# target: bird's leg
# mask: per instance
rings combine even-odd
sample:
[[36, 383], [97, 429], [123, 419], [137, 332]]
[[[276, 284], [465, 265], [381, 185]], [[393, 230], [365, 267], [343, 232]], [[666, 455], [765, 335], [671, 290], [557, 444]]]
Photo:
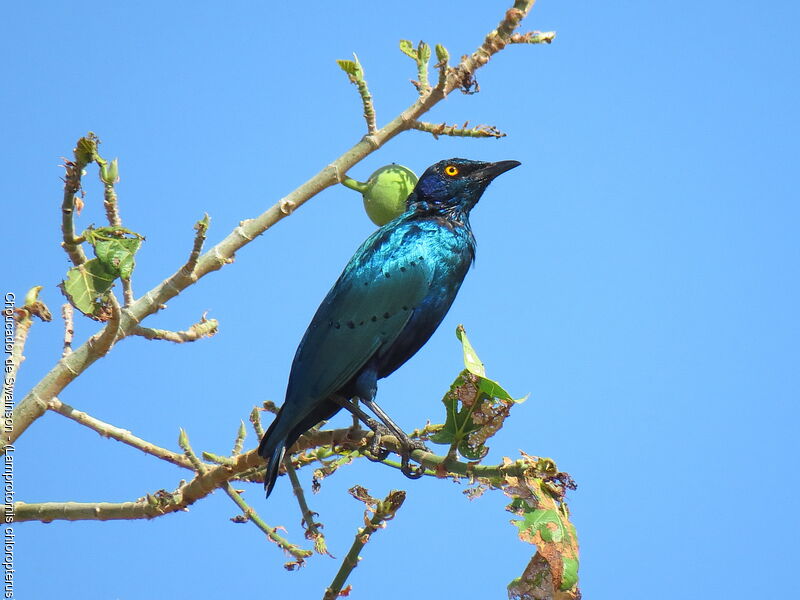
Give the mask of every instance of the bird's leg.
[[421, 465], [413, 467], [410, 464], [410, 454], [415, 450], [419, 450], [430, 451], [421, 440], [411, 440], [389, 417], [375, 402], [373, 398], [369, 399], [361, 398], [364, 403], [386, 426], [396, 437], [401, 446], [401, 451], [398, 453], [401, 458], [401, 472], [407, 477], [411, 479], [417, 479], [423, 476], [425, 472], [425, 467]]
[[414, 450], [419, 450], [430, 451], [424, 443], [418, 440], [412, 440], [402, 430], [377, 404], [373, 399], [361, 398], [361, 401], [376, 415], [398, 440], [399, 443], [407, 449], [409, 453]]
[[357, 424], [356, 418], [360, 420], [373, 432], [373, 437], [370, 443], [368, 458], [375, 461], [382, 461], [388, 456], [389, 451], [380, 446], [381, 437], [391, 433], [388, 428], [376, 421], [368, 415], [354, 402], [341, 396], [333, 396], [332, 399], [341, 406], [349, 411], [354, 417], [354, 428]]
[[[354, 437], [363, 431], [361, 427], [361, 420], [358, 415], [351, 411], [352, 423], [350, 430]], [[354, 406], [358, 406], [357, 399], [352, 400]], [[337, 404], [343, 405], [337, 400]]]

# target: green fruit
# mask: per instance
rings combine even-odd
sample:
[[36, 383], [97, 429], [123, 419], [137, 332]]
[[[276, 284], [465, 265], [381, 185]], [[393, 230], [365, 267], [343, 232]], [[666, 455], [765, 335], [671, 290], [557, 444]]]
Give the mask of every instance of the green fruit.
[[404, 212], [408, 195], [413, 191], [418, 179], [414, 172], [403, 166], [395, 164], [391, 164], [382, 167], [375, 171], [369, 178], [367, 182], [359, 182], [347, 177], [341, 182], [346, 186], [362, 193], [365, 211], [371, 220], [378, 226], [384, 225]]

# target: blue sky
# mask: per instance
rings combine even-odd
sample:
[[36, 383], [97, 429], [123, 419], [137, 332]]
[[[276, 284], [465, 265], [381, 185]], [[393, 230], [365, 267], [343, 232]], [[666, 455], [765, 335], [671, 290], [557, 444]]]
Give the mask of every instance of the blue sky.
[[[429, 115], [430, 121], [493, 123], [509, 135], [501, 140], [439, 139], [413, 131], [396, 138], [349, 173], [362, 180], [377, 166], [397, 161], [419, 172], [441, 158], [517, 159], [523, 166], [496, 180], [473, 213], [478, 259], [447, 319], [421, 353], [381, 384], [378, 399], [406, 429], [443, 419], [442, 395], [462, 365], [454, 327], [463, 322], [490, 375], [516, 395], [531, 394], [491, 444], [490, 461], [523, 451], [552, 458], [580, 484], [569, 501], [581, 541], [581, 586], [586, 598], [751, 598], [769, 589], [789, 598], [798, 593], [796, 427], [798, 416], [798, 157], [797, 4], [609, 2], [538, 2], [524, 28], [558, 31], [552, 46], [510, 47], [479, 72], [480, 94], [453, 94]], [[124, 224], [148, 237], [137, 258], [134, 290], [143, 294], [182, 264], [192, 243], [192, 225], [206, 211], [213, 217], [209, 241], [218, 241], [242, 219], [257, 215], [351, 146], [364, 133], [358, 96], [333, 61], [359, 53], [382, 125], [414, 100], [413, 63], [396, 49], [400, 38], [446, 44], [453, 57], [472, 51], [505, 11], [507, 2], [407, 2], [376, 11], [374, 3], [107, 3], [97, 6], [44, 2], [6, 7], [2, 158], [5, 169], [3, 292], [44, 285], [43, 299], [55, 310], [63, 301], [56, 287], [68, 264], [60, 245], [60, 160], [89, 129], [101, 136], [103, 156], [120, 158], [119, 193]], [[127, 339], [63, 392], [62, 401], [174, 450], [179, 426], [187, 429], [195, 449], [228, 452], [240, 419], [264, 399], [281, 402], [291, 358], [312, 313], [356, 247], [373, 230], [354, 191], [329, 189], [238, 254], [235, 262], [175, 299], [147, 324], [178, 330], [207, 312], [221, 323], [217, 337], [184, 346]], [[17, 527], [17, 593], [20, 598], [119, 598], [320, 597], [340, 563], [320, 556], [299, 572], [286, 573], [282, 554], [251, 526], [230, 523], [237, 510], [218, 492], [185, 512], [146, 522], [25, 524]], [[344, 557], [363, 510], [345, 491], [359, 482], [376, 495], [406, 488], [409, 498], [395, 520], [373, 537], [351, 579], [355, 598], [453, 595], [466, 598], [503, 597], [505, 585], [522, 571], [533, 550], [517, 540], [499, 493], [469, 503], [454, 483], [404, 480], [397, 472], [364, 461], [331, 477], [309, 503], [320, 514], [332, 553]], [[53, 415], [45, 415], [17, 443], [17, 496], [23, 500], [128, 501], [163, 487], [171, 490], [186, 473]], [[18, 398], [50, 368], [60, 353], [61, 325], [35, 324], [18, 383]], [[298, 511], [284, 477], [267, 503], [255, 485], [245, 495], [269, 523], [286, 525], [293, 540], [302, 541]], [[81, 224], [102, 223], [101, 192], [91, 171]], [[75, 327], [82, 342], [96, 327], [84, 319]]]

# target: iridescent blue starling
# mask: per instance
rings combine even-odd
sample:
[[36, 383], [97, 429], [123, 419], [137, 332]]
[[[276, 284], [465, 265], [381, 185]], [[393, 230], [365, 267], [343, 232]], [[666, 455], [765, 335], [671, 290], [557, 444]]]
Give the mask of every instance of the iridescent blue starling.
[[343, 407], [348, 408], [374, 428], [379, 427], [350, 401], [356, 399], [372, 410], [393, 434], [408, 445], [409, 440], [374, 402], [378, 379], [386, 377], [402, 365], [424, 345], [446, 315], [475, 256], [475, 241], [469, 221], [470, 212], [495, 177], [519, 165], [518, 161], [482, 162], [456, 158], [439, 162], [427, 169], [408, 198], [405, 212], [376, 231], [358, 249], [318, 309], [299, 345], [292, 365], [284, 404], [260, 443], [259, 454], [268, 461], [265, 482], [267, 496], [271, 493], [284, 455], [300, 436], [321, 421], [329, 419]]

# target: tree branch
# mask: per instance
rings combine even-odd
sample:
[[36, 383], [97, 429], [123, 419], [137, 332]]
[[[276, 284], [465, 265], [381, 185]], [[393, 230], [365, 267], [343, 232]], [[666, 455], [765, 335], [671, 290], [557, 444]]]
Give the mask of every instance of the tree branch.
[[456, 125], [448, 125], [444, 122], [440, 124], [434, 124], [426, 122], [415, 121], [410, 125], [414, 129], [432, 134], [437, 140], [440, 135], [456, 137], [464, 137], [485, 138], [489, 137], [498, 138], [506, 137], [506, 134], [498, 130], [495, 126], [485, 125], [479, 125], [468, 129], [468, 121], [461, 128]]
[[207, 236], [207, 232], [210, 225], [210, 216], [206, 213], [203, 218], [195, 223], [194, 228], [196, 233], [192, 250], [188, 259], [182, 270], [184, 274], [190, 277], [193, 275], [195, 269]]
[[53, 398], [48, 403], [49, 409], [80, 424], [93, 430], [103, 437], [113, 439], [138, 449], [145, 453], [166, 461], [180, 467], [192, 470], [194, 466], [185, 456], [160, 447], [134, 435], [129, 431], [104, 422], [61, 401], [57, 398]]
[[286, 456], [284, 460], [284, 465], [292, 486], [293, 491], [299, 505], [302, 517], [301, 523], [305, 530], [305, 535], [307, 539], [314, 541], [315, 550], [320, 554], [329, 554], [324, 536], [321, 531], [322, 525], [314, 521], [315, 513], [309, 509], [305, 495], [290, 456]]
[[287, 563], [287, 568], [291, 570], [303, 564], [305, 558], [314, 555], [312, 551], [304, 549], [292, 544], [287, 540], [278, 534], [276, 529], [268, 525], [257, 513], [254, 509], [247, 504], [239, 493], [233, 487], [230, 483], [225, 483], [224, 488], [229, 497], [236, 503], [248, 520], [266, 534], [267, 538], [296, 559], [296, 563]]
[[149, 340], [163, 340], [178, 343], [192, 342], [206, 337], [210, 337], [214, 335], [218, 332], [218, 321], [215, 319], [206, 319], [204, 315], [199, 322], [191, 326], [188, 330], [178, 331], [174, 331], [136, 326], [132, 329], [129, 335], [141, 336]]
[[[183, 484], [171, 493], [162, 490], [151, 497], [124, 503], [95, 502], [91, 503], [52, 502], [42, 503], [15, 502], [15, 522], [23, 521], [139, 519], [148, 519], [182, 510], [250, 469], [263, 469], [264, 461], [254, 449], [217, 465], [201, 464], [201, 469], [189, 483]], [[530, 460], [507, 461], [498, 465], [481, 465], [463, 462], [416, 449], [411, 457], [442, 477], [464, 477], [473, 480], [477, 478], [489, 481], [502, 481], [509, 477], [521, 477], [531, 474], [532, 465]], [[197, 466], [191, 456], [199, 462], [187, 440], [180, 442], [186, 454], [181, 455], [156, 446], [138, 438], [126, 431], [100, 421], [57, 401], [53, 406], [53, 410], [108, 437], [122, 442], [181, 467], [196, 470]], [[372, 432], [360, 440], [351, 440], [352, 428], [333, 430], [318, 430], [302, 436], [291, 450], [295, 453], [322, 446], [368, 447]], [[394, 436], [382, 436], [381, 444], [396, 453], [403, 448]], [[548, 470], [534, 473], [538, 478], [550, 474]]]
[[4, 374], [4, 405], [7, 398], [12, 398], [17, 374], [22, 363], [25, 359], [23, 353], [34, 315], [44, 322], [50, 322], [52, 317], [46, 305], [38, 300], [38, 294], [44, 286], [35, 286], [28, 291], [25, 297], [23, 306], [13, 309], [12, 317], [15, 323], [14, 339], [9, 358], [10, 362], [5, 365], [8, 370]]
[[92, 142], [92, 138], [97, 139], [92, 132], [86, 138], [80, 138], [73, 152], [75, 160], [71, 161], [65, 158], [64, 163], [65, 172], [64, 183], [64, 190], [62, 204], [62, 229], [63, 239], [62, 246], [72, 262], [76, 266], [83, 264], [87, 259], [79, 240], [75, 235], [74, 224], [74, 215], [76, 207], [76, 195], [81, 189], [81, 179], [84, 168], [92, 161], [92, 153], [86, 150], [86, 146]]

